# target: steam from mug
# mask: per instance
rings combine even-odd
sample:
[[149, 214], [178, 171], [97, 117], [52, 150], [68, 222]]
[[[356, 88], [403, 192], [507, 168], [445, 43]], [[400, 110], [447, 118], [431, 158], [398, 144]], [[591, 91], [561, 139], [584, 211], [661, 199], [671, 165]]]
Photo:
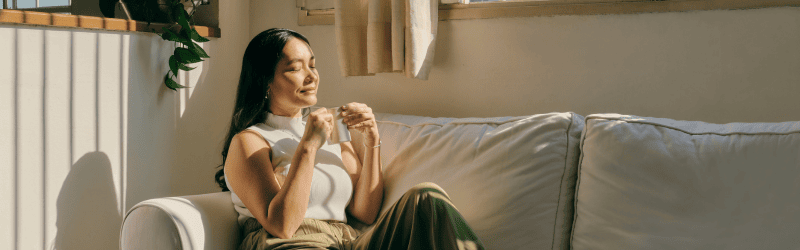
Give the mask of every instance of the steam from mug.
[[341, 115], [341, 108], [329, 108], [328, 110], [334, 117], [334, 123], [333, 130], [330, 137], [328, 139], [328, 145], [334, 144], [338, 144], [338, 143], [351, 141], [351, 136], [346, 124], [343, 122], [343, 118]]

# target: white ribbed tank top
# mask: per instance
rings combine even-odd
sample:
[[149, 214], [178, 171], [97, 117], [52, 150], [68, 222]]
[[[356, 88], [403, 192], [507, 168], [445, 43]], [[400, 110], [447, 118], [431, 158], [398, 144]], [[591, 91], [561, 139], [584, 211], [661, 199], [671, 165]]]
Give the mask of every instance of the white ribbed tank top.
[[[324, 142], [322, 148], [318, 150], [315, 159], [315, 167], [313, 172], [309, 202], [305, 218], [336, 220], [346, 222], [345, 209], [351, 198], [353, 189], [351, 180], [344, 167], [341, 156], [341, 149], [339, 144], [330, 145]], [[290, 168], [290, 163], [305, 130], [306, 121], [302, 118], [283, 117], [268, 113], [267, 121], [247, 128], [259, 133], [271, 145], [272, 157], [271, 161], [276, 175], [287, 176]], [[249, 217], [254, 217], [233, 190], [226, 176], [225, 181], [231, 191], [231, 196], [235, 210], [240, 214], [238, 219], [240, 226]]]

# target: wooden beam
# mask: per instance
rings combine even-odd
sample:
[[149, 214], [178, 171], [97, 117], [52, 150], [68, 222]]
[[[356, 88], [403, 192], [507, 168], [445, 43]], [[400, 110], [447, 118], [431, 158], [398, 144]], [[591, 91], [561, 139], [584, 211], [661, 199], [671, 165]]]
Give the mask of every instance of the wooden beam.
[[[120, 31], [130, 31], [141, 32], [160, 31], [162, 26], [163, 28], [170, 24], [156, 23], [150, 23], [123, 19], [61, 14], [15, 10], [6, 10], [4, 9], [0, 11], [0, 22], [1, 23], [47, 26], [81, 28]], [[221, 37], [221, 33], [220, 28], [203, 26], [193, 26], [201, 36], [208, 37], [217, 38]]]

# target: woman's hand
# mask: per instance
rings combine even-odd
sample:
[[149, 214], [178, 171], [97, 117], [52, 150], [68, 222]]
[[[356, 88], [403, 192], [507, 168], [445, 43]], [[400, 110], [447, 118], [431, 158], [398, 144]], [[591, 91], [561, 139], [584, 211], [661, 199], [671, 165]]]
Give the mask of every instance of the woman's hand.
[[378, 145], [380, 138], [374, 114], [372, 113], [372, 109], [365, 104], [352, 102], [342, 106], [342, 115], [344, 123], [348, 126], [349, 129], [353, 129], [365, 135], [367, 146], [371, 146]]
[[381, 172], [380, 152], [380, 148], [376, 147], [381, 143], [376, 120], [371, 108], [364, 104], [360, 103], [350, 103], [341, 107], [343, 120], [347, 127], [364, 135], [363, 145], [366, 147], [361, 157], [357, 157], [354, 149], [351, 143], [342, 143], [342, 156], [352, 180], [354, 189], [353, 196], [347, 208], [349, 213], [358, 220], [367, 224], [372, 224], [376, 219], [380, 211], [383, 200], [384, 191], [383, 176]]
[[333, 116], [324, 107], [310, 113], [307, 119], [305, 131], [302, 140], [301, 138], [301, 143], [305, 143], [309, 146], [318, 149], [322, 147], [333, 130]]

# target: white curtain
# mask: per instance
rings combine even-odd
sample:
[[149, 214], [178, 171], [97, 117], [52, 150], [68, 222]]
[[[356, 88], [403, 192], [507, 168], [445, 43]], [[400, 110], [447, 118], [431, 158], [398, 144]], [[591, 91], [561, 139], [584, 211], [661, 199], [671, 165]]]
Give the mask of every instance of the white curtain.
[[408, 77], [427, 80], [433, 61], [438, 21], [438, 0], [335, 0], [335, 25], [337, 48], [343, 76], [362, 76], [385, 72], [404, 72]]

